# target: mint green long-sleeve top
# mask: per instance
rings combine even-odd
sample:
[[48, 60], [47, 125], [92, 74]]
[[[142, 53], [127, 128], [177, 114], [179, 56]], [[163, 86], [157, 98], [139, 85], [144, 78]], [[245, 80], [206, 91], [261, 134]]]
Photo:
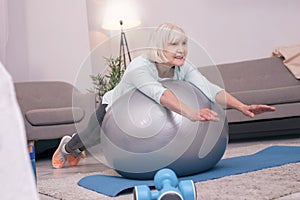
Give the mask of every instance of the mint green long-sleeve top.
[[132, 62], [128, 66], [119, 84], [112, 90], [108, 92], [104, 95], [102, 100], [102, 104], [108, 104], [107, 109], [119, 98], [124, 94], [132, 90], [137, 89], [160, 104], [160, 99], [162, 95], [167, 89], [161, 83], [161, 81], [166, 80], [179, 80], [186, 81], [194, 85], [205, 94], [207, 98], [214, 102], [215, 102], [215, 98], [218, 93], [223, 90], [223, 89], [207, 80], [197, 69], [187, 62], [182, 66], [175, 66], [173, 78], [160, 78], [155, 63], [151, 61], [145, 56], [139, 56], [132, 60]]

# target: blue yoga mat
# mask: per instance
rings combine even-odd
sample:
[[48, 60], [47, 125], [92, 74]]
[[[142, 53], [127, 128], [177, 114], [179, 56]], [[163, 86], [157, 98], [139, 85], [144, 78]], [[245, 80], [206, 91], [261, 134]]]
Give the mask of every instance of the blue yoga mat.
[[[196, 175], [180, 178], [180, 180], [192, 180], [196, 182], [220, 178], [222, 177], [244, 173], [272, 167], [284, 165], [284, 164], [300, 162], [300, 146], [272, 146], [251, 155], [229, 158], [221, 160], [215, 167], [210, 170]], [[122, 177], [99, 175], [93, 175], [82, 178], [78, 183], [78, 185], [83, 187], [97, 192], [103, 194], [113, 197], [128, 189], [130, 189], [137, 185], [143, 185], [154, 186], [153, 180], [137, 180], [127, 179]]]

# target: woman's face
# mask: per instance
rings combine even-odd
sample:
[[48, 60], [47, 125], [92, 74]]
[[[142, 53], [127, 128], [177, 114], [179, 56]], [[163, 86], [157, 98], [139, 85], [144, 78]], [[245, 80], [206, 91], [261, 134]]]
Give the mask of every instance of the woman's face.
[[187, 39], [185, 38], [181, 38], [181, 39], [173, 41], [167, 44], [164, 50], [164, 54], [168, 61], [166, 64], [170, 66], [182, 66], [184, 63], [186, 58], [187, 52]]

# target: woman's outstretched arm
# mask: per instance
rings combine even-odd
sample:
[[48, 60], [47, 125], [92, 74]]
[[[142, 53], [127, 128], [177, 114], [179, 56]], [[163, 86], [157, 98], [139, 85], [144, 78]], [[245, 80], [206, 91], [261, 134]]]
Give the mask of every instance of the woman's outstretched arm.
[[224, 90], [223, 90], [217, 94], [216, 97], [216, 102], [224, 106], [230, 107], [240, 111], [241, 112], [245, 115], [252, 118], [256, 115], [259, 114], [266, 112], [271, 112], [276, 110], [275, 107], [270, 106], [261, 104], [247, 105], [243, 103], [234, 97]]
[[197, 110], [184, 103], [179, 99], [168, 89], [162, 94], [162, 95], [160, 99], [161, 104], [173, 111], [186, 117], [192, 121], [218, 121], [217, 113], [207, 108], [202, 108], [204, 109]]

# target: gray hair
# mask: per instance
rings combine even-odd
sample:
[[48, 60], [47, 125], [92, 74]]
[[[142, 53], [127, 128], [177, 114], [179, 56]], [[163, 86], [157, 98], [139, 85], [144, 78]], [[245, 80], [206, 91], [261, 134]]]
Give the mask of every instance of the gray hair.
[[149, 41], [149, 50], [147, 55], [148, 59], [152, 61], [153, 62], [160, 63], [164, 63], [168, 62], [164, 54], [164, 50], [167, 44], [175, 42], [179, 40], [187, 40], [187, 38], [183, 29], [178, 26], [174, 24], [168, 23], [164, 23], [159, 26], [152, 34]]

